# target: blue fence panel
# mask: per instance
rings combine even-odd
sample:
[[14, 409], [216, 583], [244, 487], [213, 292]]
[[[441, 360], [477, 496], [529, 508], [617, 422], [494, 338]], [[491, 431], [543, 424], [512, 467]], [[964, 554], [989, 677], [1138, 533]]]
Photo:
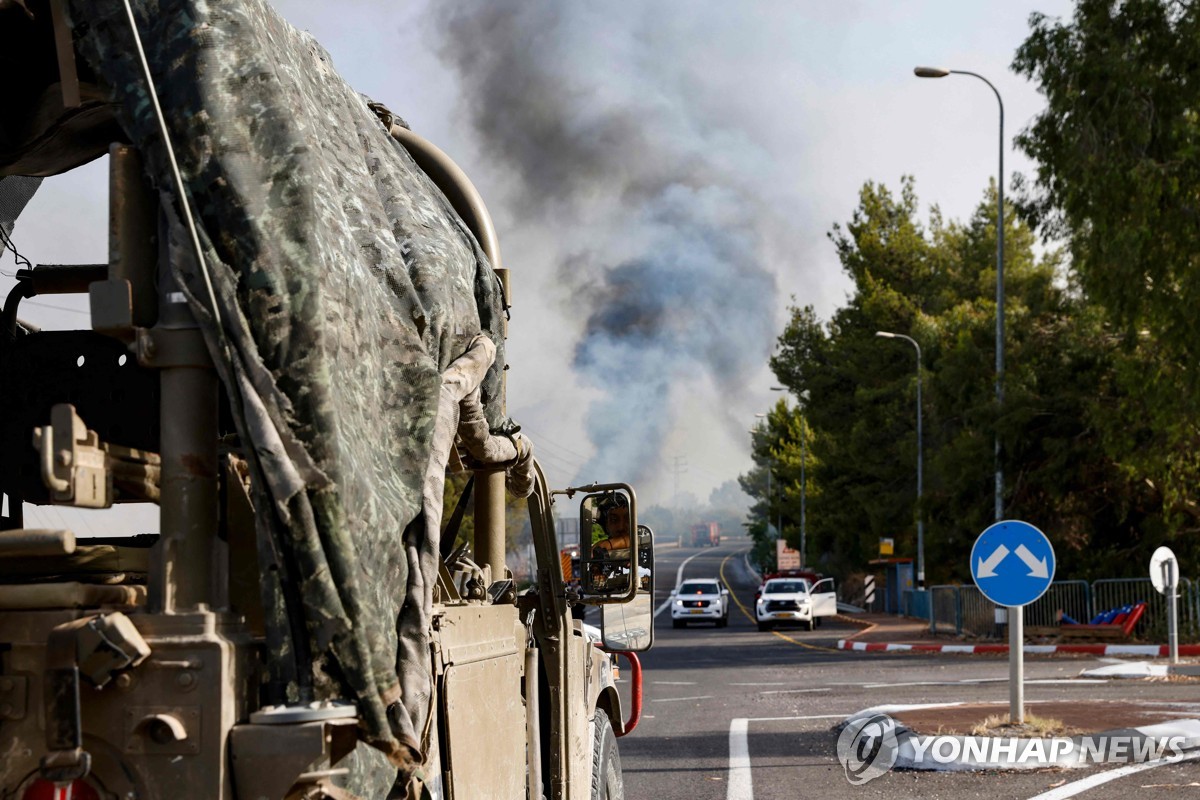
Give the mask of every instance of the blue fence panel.
[[930, 620], [931, 616], [931, 610], [930, 606], [931, 600], [929, 591], [917, 590], [907, 591], [907, 603], [906, 616], [926, 620]]

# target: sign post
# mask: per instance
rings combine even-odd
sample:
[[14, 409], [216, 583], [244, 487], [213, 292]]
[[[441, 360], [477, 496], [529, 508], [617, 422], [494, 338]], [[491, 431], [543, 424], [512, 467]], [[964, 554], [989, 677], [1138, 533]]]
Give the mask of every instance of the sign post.
[[1178, 664], [1178, 638], [1177, 607], [1179, 572], [1177, 559], [1170, 548], [1164, 546], [1158, 548], [1152, 556], [1150, 567], [1150, 576], [1155, 589], [1167, 597], [1169, 664]]
[[982, 594], [994, 603], [1007, 608], [1010, 648], [1010, 723], [1024, 724], [1023, 679], [1023, 607], [1038, 599], [1052, 583], [1056, 565], [1053, 548], [1045, 534], [1031, 524], [1008, 519], [991, 525], [980, 534], [971, 550], [970, 563], [972, 578]]

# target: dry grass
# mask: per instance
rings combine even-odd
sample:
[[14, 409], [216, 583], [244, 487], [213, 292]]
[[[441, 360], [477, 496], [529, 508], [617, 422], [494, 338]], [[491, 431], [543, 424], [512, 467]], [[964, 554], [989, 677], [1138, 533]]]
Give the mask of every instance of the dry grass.
[[1200, 683], [1200, 676], [1186, 675], [1169, 675], [1162, 678], [1156, 679], [1164, 682], [1175, 683]]
[[994, 736], [998, 735], [1031, 737], [1068, 736], [1079, 732], [1065, 725], [1060, 719], [1045, 718], [1030, 714], [1026, 714], [1022, 725], [1011, 724], [1009, 714], [996, 714], [989, 716], [971, 729], [971, 734], [977, 736]]

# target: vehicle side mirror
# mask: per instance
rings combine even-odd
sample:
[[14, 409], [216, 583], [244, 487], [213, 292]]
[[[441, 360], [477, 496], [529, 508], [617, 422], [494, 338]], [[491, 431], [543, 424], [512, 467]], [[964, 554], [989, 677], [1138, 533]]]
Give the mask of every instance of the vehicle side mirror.
[[636, 569], [633, 532], [639, 530], [636, 521], [636, 500], [632, 487], [625, 484], [608, 484], [587, 487], [592, 492], [584, 497], [580, 506], [580, 600], [589, 604], [622, 603], [632, 600], [637, 594], [639, 579], [635, 579]]
[[601, 607], [602, 640], [606, 649], [621, 651], [647, 651], [653, 644], [654, 559], [653, 546], [653, 533], [647, 526], [638, 526], [636, 570], [637, 577], [635, 598], [624, 604], [606, 604]]
[[721, 588], [721, 595], [726, 596], [730, 595], [729, 594], [729, 590], [725, 588]]
[[675, 596], [677, 593], [677, 589], [672, 588], [669, 592], [669, 596]]

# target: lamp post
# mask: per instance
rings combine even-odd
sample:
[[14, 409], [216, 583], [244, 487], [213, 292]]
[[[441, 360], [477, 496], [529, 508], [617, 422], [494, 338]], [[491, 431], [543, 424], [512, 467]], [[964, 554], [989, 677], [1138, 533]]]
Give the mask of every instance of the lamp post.
[[[1004, 331], [1004, 287], [1003, 278], [1004, 206], [1003, 202], [1004, 112], [1000, 94], [994, 85], [981, 75], [973, 72], [930, 67], [915, 67], [914, 75], [924, 78], [940, 78], [952, 74], [968, 75], [980, 79], [991, 88], [999, 104], [999, 153], [998, 194], [996, 321], [996, 380], [995, 387], [998, 418], [1003, 406]], [[1023, 693], [1023, 606], [1008, 609], [1010, 648], [1010, 719], [1017, 724], [1024, 722]], [[998, 523], [1003, 517], [1003, 478], [998, 420], [994, 448], [995, 470], [995, 519]]]
[[[998, 193], [996, 320], [995, 362], [996, 366], [995, 389], [998, 416], [1003, 405], [1004, 347], [1004, 260], [1004, 108], [1000, 94], [994, 85], [983, 76], [970, 71], [918, 66], [913, 73], [920, 78], [941, 78], [951, 74], [972, 76], [981, 80], [991, 88], [999, 104], [999, 168], [997, 185]], [[998, 424], [994, 445], [995, 479], [994, 518], [999, 522], [1003, 517], [1003, 477], [999, 428]]]
[[917, 362], [917, 392], [916, 396], [917, 424], [916, 430], [917, 440], [917, 589], [923, 591], [925, 587], [924, 534], [923, 512], [921, 507], [923, 498], [923, 449], [921, 383], [922, 359], [920, 345], [912, 338], [905, 335], [882, 331], [876, 331], [876, 337], [905, 340], [915, 347]]

